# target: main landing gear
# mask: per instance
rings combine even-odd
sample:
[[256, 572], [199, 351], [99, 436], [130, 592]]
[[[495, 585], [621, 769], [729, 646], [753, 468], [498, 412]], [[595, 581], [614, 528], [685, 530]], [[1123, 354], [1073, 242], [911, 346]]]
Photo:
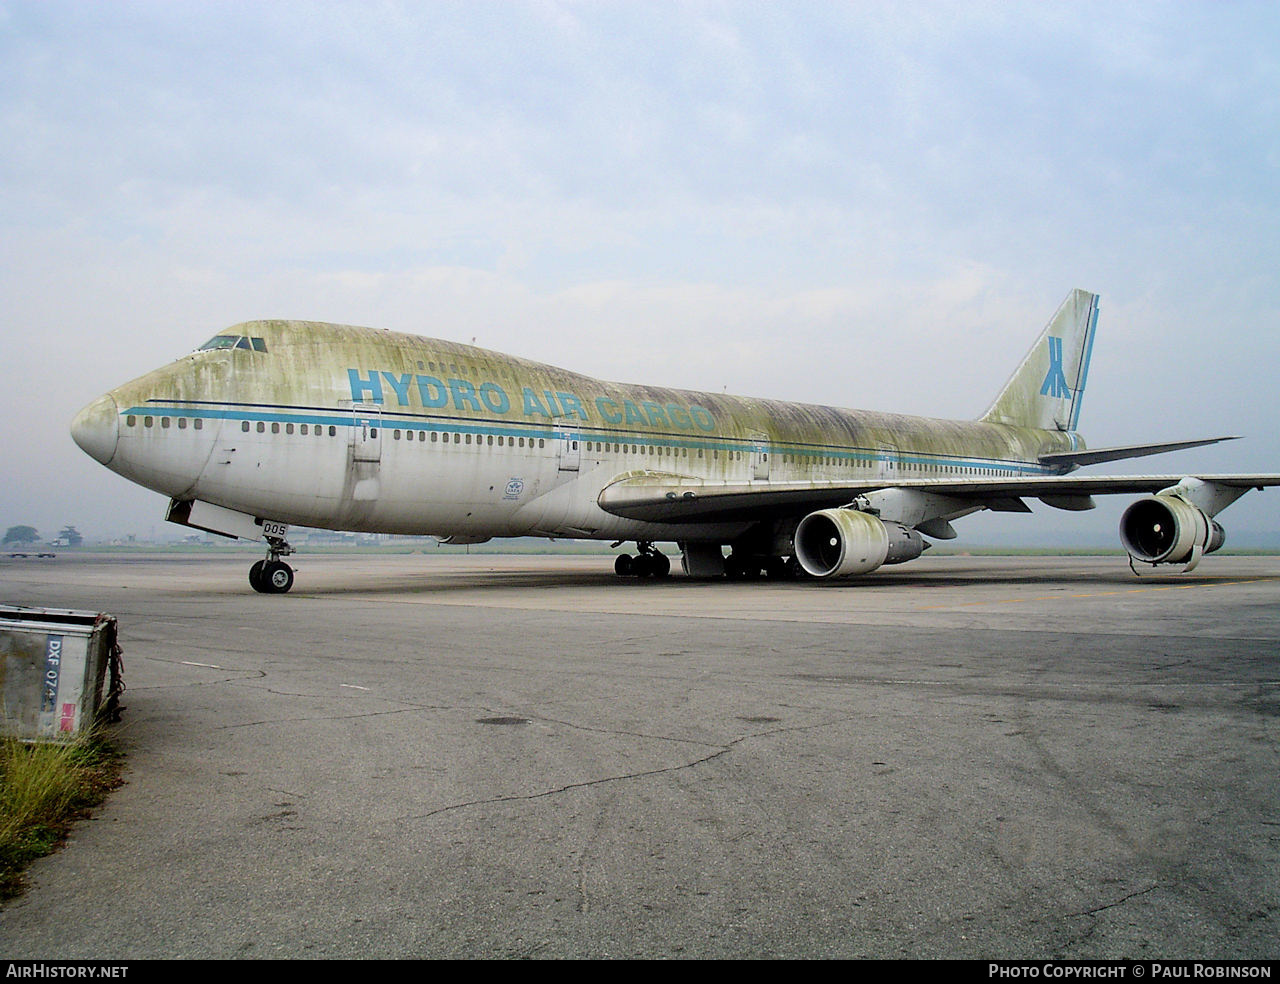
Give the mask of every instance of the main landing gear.
[[649, 542], [637, 542], [638, 553], [635, 557], [628, 554], [619, 554], [615, 560], [615, 574], [623, 576], [666, 578], [670, 572], [670, 559]]
[[260, 593], [287, 593], [294, 584], [294, 572], [291, 566], [279, 558], [293, 554], [294, 550], [282, 537], [267, 536], [268, 550], [267, 558], [254, 563], [249, 570], [249, 581], [254, 590]]

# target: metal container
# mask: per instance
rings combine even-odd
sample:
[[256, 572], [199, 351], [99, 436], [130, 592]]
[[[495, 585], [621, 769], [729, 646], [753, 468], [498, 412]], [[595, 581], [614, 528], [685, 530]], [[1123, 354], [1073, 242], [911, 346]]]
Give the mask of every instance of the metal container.
[[101, 717], [118, 718], [118, 697], [123, 690], [116, 618], [105, 614], [60, 609], [0, 607], [0, 734], [25, 740], [66, 740], [90, 728]]

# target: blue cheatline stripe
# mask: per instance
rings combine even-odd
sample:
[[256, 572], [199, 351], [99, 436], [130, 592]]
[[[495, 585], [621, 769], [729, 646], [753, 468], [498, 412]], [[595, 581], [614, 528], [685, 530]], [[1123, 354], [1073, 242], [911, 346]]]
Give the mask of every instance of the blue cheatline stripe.
[[[640, 433], [579, 426], [558, 428], [538, 421], [522, 425], [490, 418], [473, 423], [462, 423], [462, 418], [446, 417], [407, 419], [408, 415], [379, 411], [383, 428], [426, 432], [430, 431], [554, 440], [560, 438], [696, 450], [749, 453], [762, 447], [758, 440], [725, 438], [713, 440], [691, 438], [675, 439]], [[249, 405], [232, 404], [223, 409], [207, 404], [196, 406], [157, 401], [146, 406], [130, 407], [119, 412], [121, 416], [179, 417], [273, 423], [287, 423], [354, 428], [356, 410], [336, 413], [319, 408], [289, 407], [273, 409], [250, 409]], [[892, 458], [901, 467], [981, 468], [1013, 475], [1054, 474], [1054, 469], [1035, 462], [898, 451]], [[889, 461], [889, 457], [876, 450], [830, 446], [772, 442], [764, 446], [773, 455], [813, 456], [871, 464]]]
[[1084, 355], [1068, 429], [1073, 432], [1077, 430], [1078, 426], [1094, 341], [1099, 311], [1099, 300], [1097, 295], [1092, 296]]

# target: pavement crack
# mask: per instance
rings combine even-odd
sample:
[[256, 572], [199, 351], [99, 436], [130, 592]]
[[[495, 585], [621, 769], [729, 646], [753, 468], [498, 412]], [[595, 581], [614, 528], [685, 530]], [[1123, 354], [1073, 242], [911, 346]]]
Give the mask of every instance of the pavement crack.
[[1067, 914], [1067, 918], [1082, 916], [1091, 916], [1107, 909], [1122, 905], [1135, 898], [1149, 893], [1155, 890], [1159, 884], [1154, 884], [1146, 888], [1136, 891], [1124, 896], [1119, 899], [1112, 902], [1078, 912]]
[[[684, 763], [658, 768], [614, 775], [564, 785], [532, 793], [484, 798], [451, 804], [420, 814], [405, 817], [404, 820], [421, 820], [457, 810], [500, 803], [528, 801], [544, 798], [575, 790], [683, 771], [711, 762], [733, 750], [738, 745], [751, 739], [771, 736], [781, 733], [821, 729], [833, 725], [834, 720], [774, 729], [742, 735], [717, 748], [711, 753]], [[687, 739], [665, 739], [667, 740], [691, 742]], [[612, 734], [630, 734], [626, 732], [605, 732]], [[583, 730], [603, 730], [587, 728]]]
[[532, 793], [478, 799], [451, 804], [424, 813], [402, 818], [406, 820], [421, 820], [458, 810], [479, 806], [510, 802], [531, 801], [561, 794], [579, 789], [584, 789], [624, 781], [640, 779], [687, 770], [714, 760], [729, 752], [736, 745], [750, 736], [744, 736], [709, 754], [687, 762], [660, 768], [608, 776], [564, 785]]
[[413, 706], [386, 710], [347, 714], [335, 714], [325, 713], [295, 717], [278, 717], [262, 720], [246, 721], [215, 726], [209, 730], [231, 730], [251, 727], [320, 721], [328, 722], [387, 716], [422, 711], [421, 707]]

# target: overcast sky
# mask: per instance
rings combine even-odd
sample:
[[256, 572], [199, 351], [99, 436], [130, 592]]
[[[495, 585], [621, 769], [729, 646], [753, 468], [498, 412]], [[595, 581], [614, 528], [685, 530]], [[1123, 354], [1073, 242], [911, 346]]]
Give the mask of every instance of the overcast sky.
[[[1091, 446], [1224, 434], [1247, 440], [1138, 462], [1128, 471], [1280, 471], [1276, 389], [1280, 359], [1280, 3], [856, 2], [629, 3], [23, 2], [0, 1], [0, 397], [5, 412], [0, 527], [26, 522], [51, 535], [68, 522], [90, 536], [163, 530], [164, 500], [105, 471], [71, 443], [69, 419], [96, 395], [192, 349], [221, 328], [250, 318], [283, 317], [370, 325], [476, 343], [607, 378], [940, 416], [979, 415], [1070, 288], [1100, 292], [1103, 310], [1081, 425]], [[1248, 496], [1223, 517], [1228, 529], [1280, 530], [1280, 490]], [[1122, 504], [1068, 517], [1033, 503], [1054, 528], [1110, 529]], [[1013, 521], [1034, 541], [1037, 520], [1022, 516]], [[960, 531], [991, 529], [975, 516]]]

